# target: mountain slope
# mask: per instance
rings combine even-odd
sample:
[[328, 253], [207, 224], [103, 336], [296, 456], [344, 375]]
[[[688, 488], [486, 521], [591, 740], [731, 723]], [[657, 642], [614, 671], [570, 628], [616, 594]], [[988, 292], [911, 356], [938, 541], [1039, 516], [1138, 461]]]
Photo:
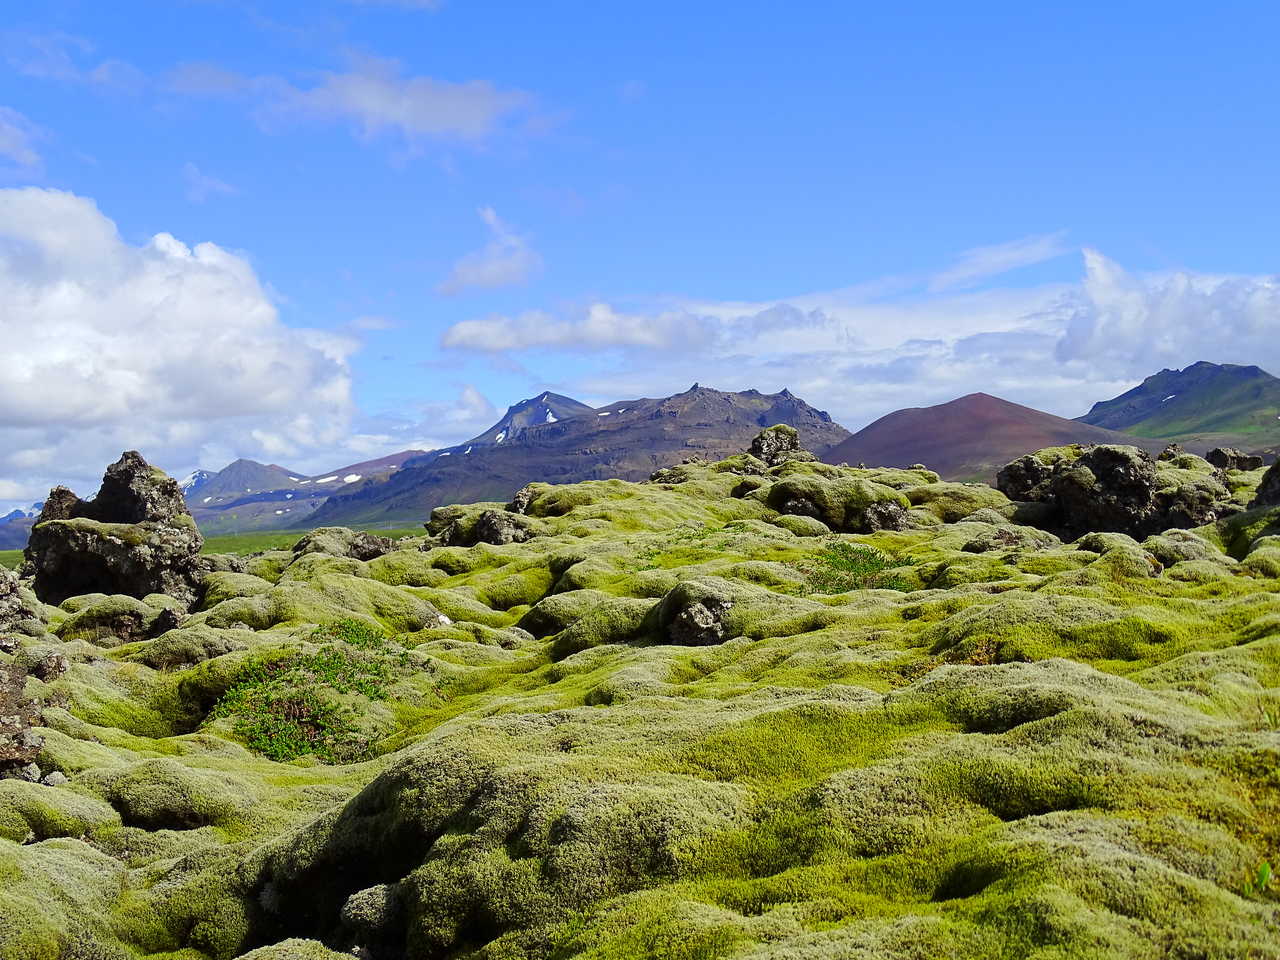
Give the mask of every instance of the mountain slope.
[[1141, 384], [1115, 398], [1095, 404], [1079, 421], [1145, 437], [1198, 441], [1205, 445], [1223, 443], [1259, 450], [1280, 443], [1280, 380], [1255, 366], [1198, 362], [1182, 370], [1167, 369], [1145, 379]]
[[821, 453], [849, 435], [848, 431], [786, 390], [770, 396], [751, 390], [736, 394], [695, 386], [669, 398], [623, 401], [595, 410], [578, 404], [588, 412], [547, 422], [535, 413], [551, 394], [513, 406], [507, 417], [533, 403], [534, 414], [518, 424], [498, 443], [502, 421], [473, 441], [419, 457], [385, 480], [359, 484], [335, 493], [309, 520], [313, 525], [393, 522], [422, 523], [435, 506], [469, 501], [509, 499], [523, 484], [537, 479], [560, 484], [592, 479], [644, 479], [654, 470], [693, 455], [717, 459], [743, 449], [763, 426], [784, 422], [797, 427], [807, 448]]
[[823, 458], [829, 462], [865, 463], [869, 466], [908, 466], [921, 462], [947, 479], [990, 481], [1002, 465], [1031, 450], [1074, 443], [1129, 443], [1156, 450], [1164, 445], [1043, 412], [982, 393], [974, 393], [934, 407], [900, 409], [881, 418], [830, 450]]
[[424, 454], [422, 450], [407, 450], [380, 458], [346, 465], [311, 477], [274, 464], [267, 465], [245, 459], [237, 460], [219, 472], [196, 471], [185, 493], [188, 506], [205, 535], [255, 530], [295, 529], [309, 524], [309, 516], [337, 489], [369, 479], [384, 478], [405, 462]]

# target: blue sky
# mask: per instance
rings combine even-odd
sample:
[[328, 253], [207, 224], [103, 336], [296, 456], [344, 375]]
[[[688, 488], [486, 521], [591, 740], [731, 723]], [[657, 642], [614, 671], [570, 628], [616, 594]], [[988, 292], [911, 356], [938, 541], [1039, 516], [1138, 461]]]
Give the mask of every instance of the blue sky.
[[86, 484], [124, 446], [137, 446], [175, 473], [244, 455], [316, 470], [405, 447], [451, 443], [481, 431], [507, 404], [549, 388], [595, 403], [677, 391], [695, 380], [728, 389], [788, 387], [854, 429], [898, 407], [940, 402], [979, 389], [1071, 416], [1160, 368], [1206, 359], [1280, 365], [1276, 309], [1277, 27], [1275, 4], [1029, 4], [497, 3], [474, 0], [280, 3], [49, 1], [6, 16], [0, 45], [0, 320], [12, 355], [0, 369], [0, 502], [32, 498], [53, 479]]

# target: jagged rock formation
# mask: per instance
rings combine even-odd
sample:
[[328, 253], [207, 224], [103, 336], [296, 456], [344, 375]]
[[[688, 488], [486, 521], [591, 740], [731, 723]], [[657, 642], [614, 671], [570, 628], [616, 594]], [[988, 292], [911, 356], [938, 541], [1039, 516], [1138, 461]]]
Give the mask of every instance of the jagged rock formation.
[[90, 593], [122, 594], [138, 598], [155, 593], [170, 595], [188, 605], [196, 601], [199, 573], [197, 558], [204, 541], [185, 505], [179, 485], [161, 471], [152, 467], [136, 451], [129, 451], [107, 469], [100, 490], [92, 500], [85, 501], [63, 486], [50, 491], [25, 552], [25, 565], [33, 577], [33, 590], [43, 602], [57, 604], [72, 596]]
[[39, 618], [34, 606], [34, 598], [29, 594], [25, 594], [18, 577], [6, 568], [0, 567], [0, 652], [11, 652], [17, 641], [12, 639], [13, 634], [39, 632]]
[[1045, 504], [1050, 509], [1038, 522], [1073, 538], [1092, 532], [1118, 532], [1141, 538], [1165, 529], [1203, 526], [1244, 509], [1209, 462], [1193, 455], [1172, 453], [1167, 459], [1156, 460], [1138, 447], [1119, 445], [1049, 449], [1021, 457], [1005, 466], [997, 476], [997, 487], [1012, 500]]
[[26, 779], [39, 779], [39, 771], [33, 763], [44, 741], [32, 729], [39, 716], [38, 705], [24, 694], [27, 671], [17, 666], [0, 663], [0, 778], [15, 777]]

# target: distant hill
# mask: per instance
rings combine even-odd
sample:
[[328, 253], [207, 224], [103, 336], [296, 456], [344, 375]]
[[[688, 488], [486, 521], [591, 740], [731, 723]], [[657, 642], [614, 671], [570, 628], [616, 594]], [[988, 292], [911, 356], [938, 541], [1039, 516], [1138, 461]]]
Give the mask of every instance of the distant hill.
[[1145, 379], [1141, 384], [1115, 398], [1095, 404], [1080, 422], [1152, 438], [1173, 439], [1195, 446], [1232, 445], [1259, 452], [1273, 450], [1280, 441], [1280, 379], [1255, 366], [1198, 362], [1182, 370], [1165, 369]]
[[983, 393], [974, 393], [940, 405], [894, 411], [869, 425], [830, 450], [823, 458], [832, 463], [866, 464], [870, 466], [909, 466], [919, 462], [941, 474], [944, 479], [991, 481], [1001, 466], [1020, 455], [1045, 447], [1079, 443], [1133, 443], [1157, 452], [1164, 444], [1143, 439], [1053, 415]]
[[694, 385], [690, 390], [665, 398], [622, 401], [597, 409], [549, 393], [513, 406], [499, 423], [470, 442], [415, 458], [387, 478], [366, 481], [335, 492], [310, 518], [310, 524], [422, 523], [435, 506], [484, 500], [507, 500], [526, 482], [537, 480], [559, 483], [608, 478], [643, 479], [659, 467], [671, 465], [690, 455], [719, 459], [745, 449], [760, 428], [780, 422], [795, 425], [807, 447], [821, 453], [850, 435], [827, 415], [786, 391], [769, 395], [752, 390], [734, 394]]
[[15, 509], [0, 517], [0, 550], [20, 549], [25, 547], [31, 530], [43, 506], [43, 502], [37, 503], [26, 509]]
[[188, 506], [205, 535], [256, 530], [300, 528], [309, 525], [309, 517], [336, 489], [368, 479], [385, 477], [405, 462], [424, 453], [420, 450], [407, 450], [380, 458], [344, 466], [312, 476], [274, 464], [264, 464], [241, 458], [218, 472], [197, 471], [183, 483]]

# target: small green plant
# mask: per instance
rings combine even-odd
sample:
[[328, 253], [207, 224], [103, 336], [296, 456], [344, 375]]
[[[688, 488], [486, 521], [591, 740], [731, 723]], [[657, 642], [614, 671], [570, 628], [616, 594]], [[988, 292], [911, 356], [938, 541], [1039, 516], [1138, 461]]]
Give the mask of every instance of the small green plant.
[[319, 643], [339, 641], [363, 649], [376, 649], [385, 647], [391, 639], [386, 632], [361, 620], [348, 617], [316, 628], [312, 636], [313, 641]]
[[903, 591], [911, 590], [911, 586], [905, 578], [894, 572], [895, 568], [913, 565], [912, 558], [897, 558], [868, 545], [854, 544], [838, 540], [828, 541], [823, 551], [806, 562], [799, 562], [795, 566], [804, 574], [809, 591], [824, 594], [837, 594], [857, 589], [891, 589]]
[[1280, 729], [1280, 699], [1263, 695], [1259, 695], [1257, 702], [1260, 726], [1264, 729], [1275, 730]]
[[241, 669], [236, 682], [217, 703], [209, 718], [231, 718], [234, 730], [250, 747], [277, 761], [289, 761], [309, 754], [327, 762], [349, 762], [366, 754], [368, 745], [360, 738], [346, 708], [335, 700], [335, 695], [358, 694], [374, 701], [388, 698], [388, 688], [409, 656], [406, 651], [393, 652], [391, 636], [359, 619], [343, 619], [317, 628], [310, 639], [322, 645], [315, 650], [252, 660]]
[[1245, 880], [1242, 891], [1243, 895], [1248, 898], [1258, 898], [1267, 894], [1271, 887], [1273, 878], [1272, 868], [1269, 862], [1264, 861], [1257, 868], [1254, 874]]

